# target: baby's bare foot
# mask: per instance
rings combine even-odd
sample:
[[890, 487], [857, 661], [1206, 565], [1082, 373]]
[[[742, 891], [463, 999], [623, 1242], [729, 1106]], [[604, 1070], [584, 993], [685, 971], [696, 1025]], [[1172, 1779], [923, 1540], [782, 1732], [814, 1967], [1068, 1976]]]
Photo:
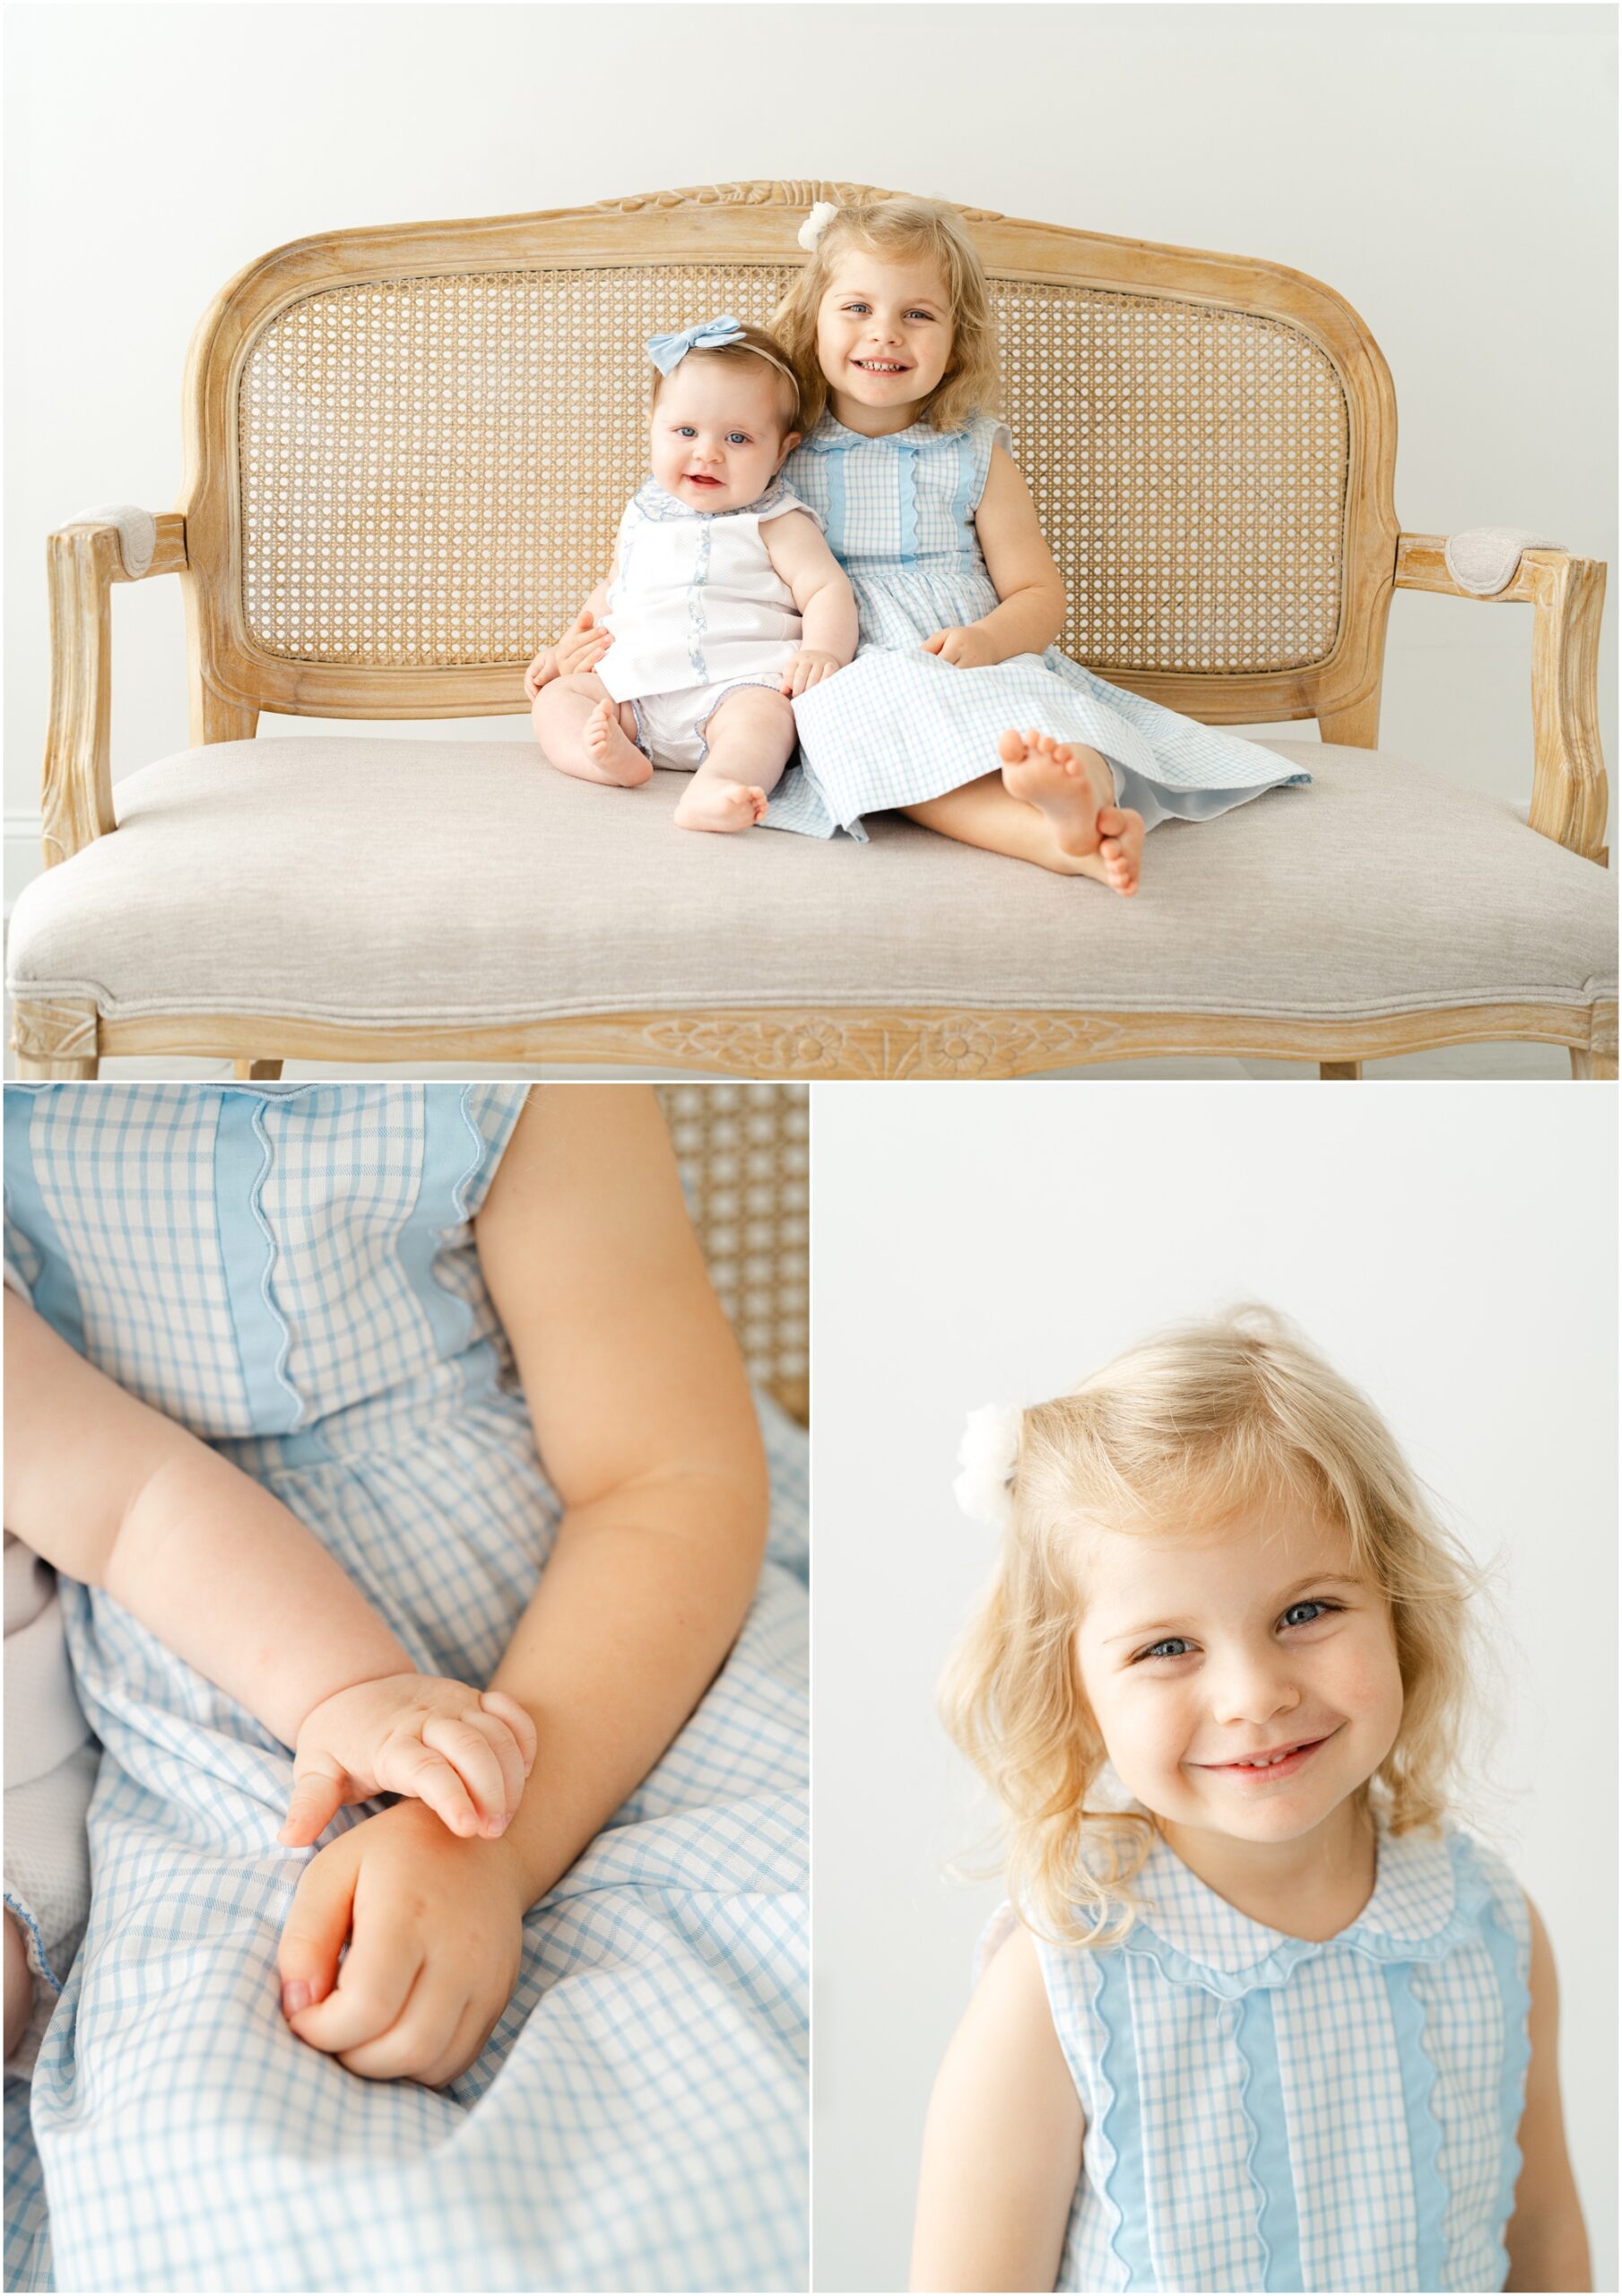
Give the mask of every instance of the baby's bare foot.
[[728, 832], [746, 830], [760, 822], [768, 810], [768, 795], [761, 787], [734, 783], [717, 778], [695, 777], [679, 803], [674, 814], [675, 825], [695, 830]]
[[605, 699], [588, 714], [582, 730], [586, 756], [599, 778], [611, 785], [629, 787], [640, 786], [651, 778], [652, 765], [646, 754], [625, 735], [619, 723], [618, 705]]
[[1141, 815], [1134, 810], [1105, 805], [1097, 815], [1100, 839], [1097, 853], [1079, 858], [1079, 868], [1126, 897], [1138, 891], [1145, 829]]
[[1060, 850], [1074, 858], [1097, 854], [1101, 839], [1100, 809], [1113, 806], [1114, 783], [1108, 767], [1098, 753], [1084, 745], [1062, 743], [1037, 730], [1022, 735], [1011, 729], [1000, 737], [998, 746], [1002, 763], [1002, 779], [1010, 795], [1038, 808], [1046, 818]]

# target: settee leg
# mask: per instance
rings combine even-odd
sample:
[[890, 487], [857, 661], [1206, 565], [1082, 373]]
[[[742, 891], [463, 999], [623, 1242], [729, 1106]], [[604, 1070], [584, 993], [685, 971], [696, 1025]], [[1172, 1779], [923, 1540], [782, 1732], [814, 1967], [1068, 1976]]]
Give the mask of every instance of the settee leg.
[[1572, 1048], [1569, 1054], [1574, 1079], [1616, 1081], [1618, 1077], [1618, 1058], [1616, 1055], [1598, 1053]]
[[281, 1078], [282, 1065], [282, 1059], [237, 1059], [233, 1065], [234, 1077], [239, 1081], [275, 1081]]
[[1320, 1078], [1323, 1081], [1346, 1080], [1361, 1080], [1362, 1062], [1354, 1061], [1323, 1061], [1319, 1063]]
[[99, 1016], [94, 1002], [60, 997], [35, 1002], [19, 998], [13, 1009], [12, 1044], [17, 1077], [25, 1081], [94, 1081], [99, 1070]]

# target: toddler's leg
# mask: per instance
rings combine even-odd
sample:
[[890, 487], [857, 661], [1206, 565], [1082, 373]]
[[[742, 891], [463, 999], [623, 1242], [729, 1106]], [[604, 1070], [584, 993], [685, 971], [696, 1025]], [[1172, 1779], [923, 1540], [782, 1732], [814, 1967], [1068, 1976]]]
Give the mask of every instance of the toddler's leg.
[[33, 1980], [20, 1926], [8, 1909], [4, 1913], [4, 2051], [8, 2061], [26, 2031], [32, 2008]]
[[796, 743], [796, 728], [789, 698], [766, 687], [742, 686], [722, 698], [707, 724], [708, 752], [675, 809], [675, 823], [690, 829], [725, 831], [743, 830], [759, 822], [766, 812], [768, 795], [778, 781]]
[[539, 744], [551, 765], [573, 777], [626, 788], [639, 786], [651, 778], [652, 763], [634, 743], [635, 714], [629, 703], [616, 705], [596, 675], [585, 672], [554, 679], [540, 690], [532, 706], [532, 722]]
[[1090, 875], [1125, 896], [1137, 891], [1145, 830], [1141, 813], [1114, 804], [1114, 778], [1104, 758], [1083, 744], [1060, 743], [1045, 734], [1008, 732], [999, 741], [1003, 769], [932, 800], [903, 809], [913, 818], [961, 841], [1035, 863], [1058, 874]]

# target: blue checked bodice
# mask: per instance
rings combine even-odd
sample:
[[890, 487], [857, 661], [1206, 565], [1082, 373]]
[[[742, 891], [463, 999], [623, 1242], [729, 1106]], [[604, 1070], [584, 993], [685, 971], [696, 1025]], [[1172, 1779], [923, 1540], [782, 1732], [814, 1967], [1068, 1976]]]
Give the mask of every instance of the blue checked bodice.
[[830, 548], [854, 586], [860, 615], [860, 652], [877, 646], [915, 648], [939, 628], [972, 622], [994, 610], [999, 601], [985, 566], [974, 523], [995, 445], [1012, 448], [1009, 430], [993, 417], [976, 417], [952, 431], [937, 431], [923, 422], [886, 438], [868, 439], [827, 414], [788, 459], [784, 474], [795, 493], [821, 517]]
[[1503, 1860], [1462, 1832], [1394, 1837], [1381, 1830], [1375, 1888], [1359, 1918], [1330, 1941], [1306, 1942], [1254, 1922], [1205, 1885], [1158, 1839], [1134, 1888], [1144, 1910], [1121, 1945], [1097, 1952], [1037, 1942], [1050, 2009], [1086, 2118], [1084, 2159], [1057, 2286], [1075, 2291], [1489, 2290], [1504, 2286], [1528, 2054], [1530, 1926], [1525, 1899]]

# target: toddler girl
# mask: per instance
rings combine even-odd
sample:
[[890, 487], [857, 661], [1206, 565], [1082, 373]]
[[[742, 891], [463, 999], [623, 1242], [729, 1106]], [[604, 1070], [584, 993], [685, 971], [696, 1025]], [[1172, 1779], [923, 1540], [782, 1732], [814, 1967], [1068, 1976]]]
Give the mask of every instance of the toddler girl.
[[1271, 1317], [1253, 1311], [1153, 1339], [1053, 1402], [971, 1419], [958, 1499], [1002, 1531], [999, 1574], [942, 1687], [948, 1726], [994, 1789], [1007, 1821], [1011, 1901], [987, 1932], [975, 1997], [950, 2046], [929, 2113], [918, 2206], [913, 2285], [932, 2289], [1489, 2290], [1587, 2288], [1586, 2243], [1564, 2141], [1557, 2068], [1554, 1970], [1543, 1926], [1499, 1857], [1446, 1821], [1445, 1787], [1470, 1674], [1464, 1629], [1471, 1569], [1430, 1513], [1389, 1431], [1369, 1403]]
[[724, 832], [756, 824], [795, 744], [792, 696], [806, 691], [852, 658], [857, 637], [854, 596], [820, 535], [820, 521], [776, 476], [798, 438], [799, 386], [789, 361], [770, 336], [726, 315], [648, 343], [657, 374], [651, 416], [651, 474], [623, 513], [611, 569], [557, 648], [542, 648], [525, 672], [536, 736], [550, 762], [571, 775], [622, 787], [640, 786], [657, 764], [693, 774], [673, 816], [679, 826]]
[[[7, 2083], [7, 2286], [106, 2289], [794, 2287], [802, 2274], [804, 2144], [802, 1558], [794, 1436], [755, 1405], [693, 1237], [657, 1102], [646, 1087], [337, 1083], [17, 1084], [5, 1089], [6, 1254], [33, 1300], [6, 1378], [23, 1439], [7, 1451], [8, 1521], [75, 1572], [58, 1585], [77, 1697], [103, 1752], [89, 1819], [89, 1922], [27, 2084]], [[286, 1747], [312, 1706], [329, 1813], [337, 1762], [351, 1791], [413, 1777], [367, 1754], [366, 1692], [336, 1686], [400, 1665], [483, 1686], [535, 1770], [505, 1831], [454, 1832], [422, 1798], [341, 1812], [318, 1851], [288, 1854]], [[480, 1806], [499, 1789], [460, 1731], [468, 1692], [419, 1736], [472, 1773]], [[770, 1547], [763, 1419], [780, 1479]]]
[[767, 824], [826, 837], [878, 809], [897, 808], [959, 840], [1134, 892], [1145, 831], [1165, 818], [1207, 819], [1278, 785], [1308, 779], [1264, 749], [1104, 683], [1052, 644], [1066, 618], [1065, 593], [1002, 424], [992, 417], [997, 369], [989, 290], [974, 247], [951, 210], [937, 202], [895, 198], [838, 209], [820, 203], [801, 235], [812, 257], [772, 320], [800, 373], [805, 438], [785, 465], [789, 483], [824, 520], [829, 545], [854, 583], [860, 611], [860, 648], [852, 667], [794, 700], [801, 764], [771, 806]]

